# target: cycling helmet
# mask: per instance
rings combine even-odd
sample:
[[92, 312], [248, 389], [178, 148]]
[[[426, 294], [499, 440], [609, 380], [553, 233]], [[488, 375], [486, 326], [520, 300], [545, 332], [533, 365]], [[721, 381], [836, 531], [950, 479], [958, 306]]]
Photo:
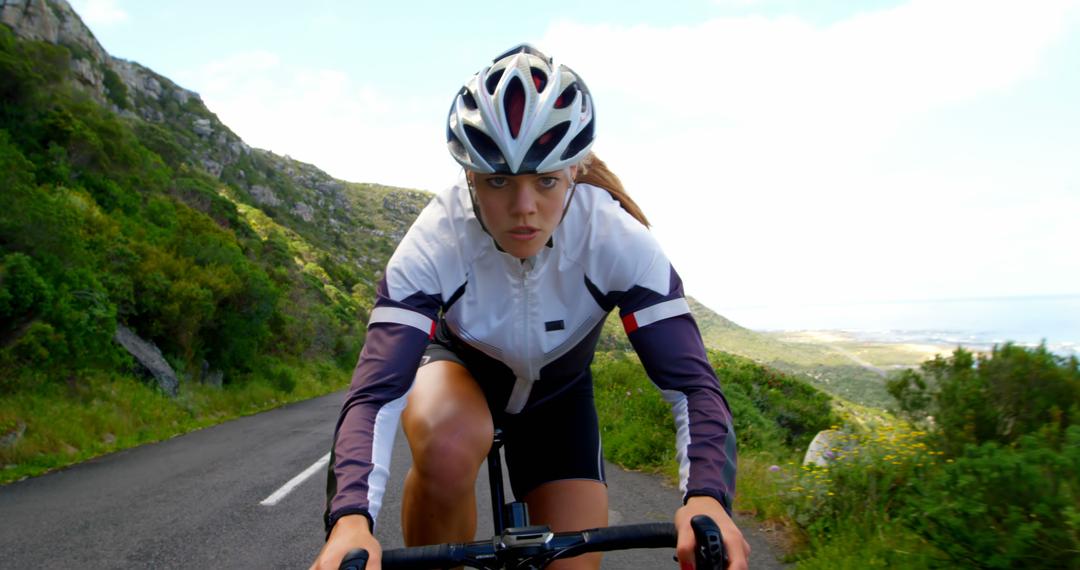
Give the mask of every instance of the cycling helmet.
[[531, 45], [523, 44], [513, 48], [494, 60], [492, 65], [475, 74], [457, 94], [449, 111], [447, 130], [448, 147], [455, 160], [468, 170], [484, 173], [518, 174], [556, 171], [577, 163], [587, 155], [594, 138], [595, 117], [591, 96], [583, 80], [568, 67], [558, 64]]

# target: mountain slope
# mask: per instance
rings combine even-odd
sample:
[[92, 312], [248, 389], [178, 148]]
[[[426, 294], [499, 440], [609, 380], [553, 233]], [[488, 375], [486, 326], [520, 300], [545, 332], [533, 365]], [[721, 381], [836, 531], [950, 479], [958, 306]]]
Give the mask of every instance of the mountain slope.
[[249, 147], [206, 108], [198, 95], [139, 65], [109, 56], [64, 0], [6, 0], [0, 9], [0, 100], [0, 157], [5, 192], [0, 199], [0, 352], [0, 388], [9, 390], [90, 369], [119, 370], [129, 364], [110, 341], [115, 327], [122, 323], [158, 345], [181, 374], [196, 380], [215, 370], [224, 371], [226, 383], [280, 360], [334, 358], [347, 367], [355, 360], [378, 276], [396, 244], [430, 196], [424, 192], [336, 180], [311, 165]]

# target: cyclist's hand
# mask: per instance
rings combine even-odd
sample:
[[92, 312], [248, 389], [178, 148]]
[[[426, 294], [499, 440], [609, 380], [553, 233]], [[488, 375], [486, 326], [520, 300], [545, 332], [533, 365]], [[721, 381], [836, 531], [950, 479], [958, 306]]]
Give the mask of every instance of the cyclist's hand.
[[381, 548], [378, 542], [371, 533], [368, 526], [368, 519], [362, 515], [348, 515], [342, 517], [336, 522], [326, 543], [313, 563], [309, 570], [338, 570], [342, 560], [349, 551], [356, 548], [365, 548], [369, 554], [366, 570], [381, 570]]
[[728, 570], [747, 570], [750, 547], [735, 524], [717, 500], [707, 496], [691, 497], [675, 514], [675, 525], [678, 535], [676, 553], [681, 570], [694, 570], [694, 556], [695, 538], [690, 522], [693, 517], [702, 514], [711, 517], [718, 525], [723, 537], [723, 541], [729, 562]]

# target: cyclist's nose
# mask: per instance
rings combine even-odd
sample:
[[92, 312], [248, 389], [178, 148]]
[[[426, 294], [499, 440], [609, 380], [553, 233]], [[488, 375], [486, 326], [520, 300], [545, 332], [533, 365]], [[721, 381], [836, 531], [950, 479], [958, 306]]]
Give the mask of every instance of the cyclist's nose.
[[510, 213], [515, 216], [527, 216], [537, 211], [537, 202], [536, 189], [529, 184], [523, 184], [516, 189], [511, 205], [511, 209]]

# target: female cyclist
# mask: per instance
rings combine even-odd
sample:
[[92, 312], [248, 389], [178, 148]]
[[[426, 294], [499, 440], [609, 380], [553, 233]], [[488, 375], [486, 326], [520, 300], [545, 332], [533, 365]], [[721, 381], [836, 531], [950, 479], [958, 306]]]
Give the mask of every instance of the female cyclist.
[[[525, 44], [509, 51], [472, 77], [455, 97], [448, 118], [447, 136], [450, 153], [465, 169], [464, 179], [429, 202], [389, 260], [368, 325], [368, 333], [336, 429], [328, 480], [327, 542], [312, 568], [335, 568], [348, 549], [364, 547], [372, 554], [368, 568], [379, 568], [380, 549], [372, 534], [389, 474], [390, 450], [400, 417], [414, 458], [405, 479], [402, 520], [407, 545], [472, 541], [476, 527], [474, 483], [497, 426], [505, 432], [507, 465], [514, 495], [527, 503], [532, 521], [563, 532], [607, 525], [608, 508], [601, 447], [589, 368], [606, 314], [618, 306], [627, 334], [647, 371], [671, 405], [677, 426], [677, 452], [685, 504], [674, 514], [679, 536], [677, 555], [683, 568], [692, 568], [694, 538], [688, 521], [696, 514], [707, 514], [719, 523], [734, 570], [746, 567], [749, 548], [729, 516], [735, 484], [735, 442], [730, 413], [683, 294], [682, 282], [647, 229], [646, 219], [603, 163], [590, 153], [595, 124], [592, 97], [579, 75]], [[599, 553], [553, 563], [559, 569], [600, 567]]]

